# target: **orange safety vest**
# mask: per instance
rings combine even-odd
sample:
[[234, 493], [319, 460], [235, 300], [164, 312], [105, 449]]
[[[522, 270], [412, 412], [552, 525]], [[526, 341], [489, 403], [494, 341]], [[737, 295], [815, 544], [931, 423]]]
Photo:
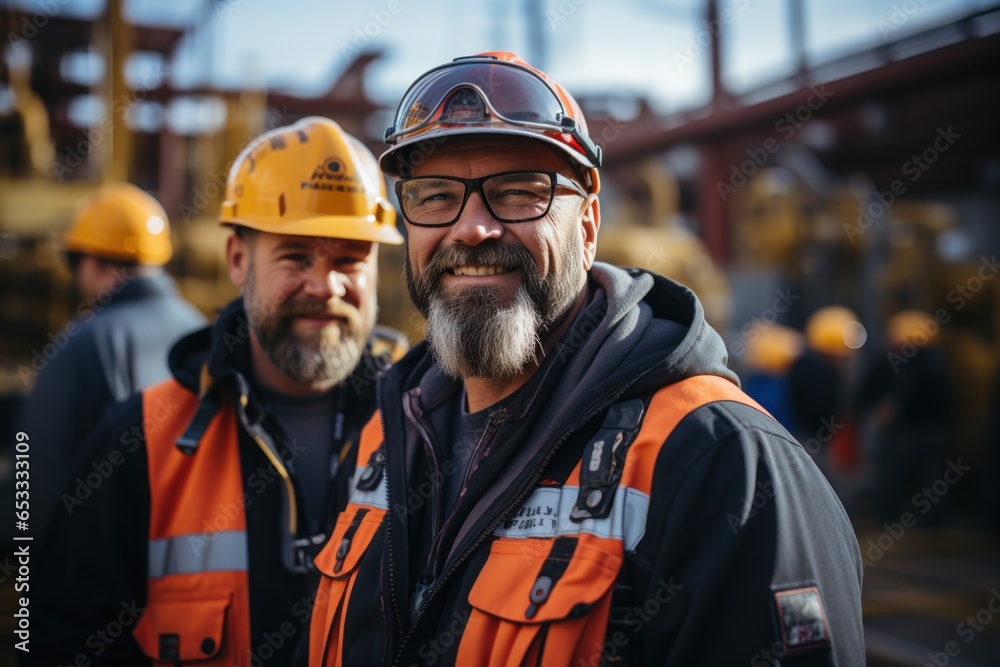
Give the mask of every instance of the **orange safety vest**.
[[187, 456], [174, 445], [190, 423], [198, 405], [198, 397], [172, 379], [143, 392], [143, 424], [146, 441], [150, 497], [147, 607], [132, 633], [140, 647], [155, 663], [178, 665], [191, 661], [204, 666], [247, 667], [251, 656], [250, 615], [247, 569], [248, 562], [244, 488], [238, 446], [237, 418], [234, 406], [225, 401], [204, 432], [204, 443], [196, 456]]
[[[604, 518], [575, 521], [570, 518], [579, 497], [581, 466], [594, 464], [581, 460], [561, 487], [541, 486], [494, 533], [488, 557], [470, 590], [468, 601], [472, 609], [465, 626], [451, 640], [459, 643], [456, 664], [493, 667], [543, 664], [547, 666], [599, 664], [609, 621], [612, 593], [628, 551], [633, 550], [644, 535], [656, 460], [669, 435], [685, 416], [704, 405], [718, 401], [735, 401], [766, 412], [728, 380], [708, 375], [689, 378], [658, 390], [650, 401], [638, 432], [629, 448], [610, 512]], [[362, 433], [350, 503], [339, 517], [331, 539], [314, 561], [322, 575], [310, 631], [309, 667], [342, 666], [345, 619], [350, 612], [352, 593], [360, 564], [387, 511], [386, 477], [382, 474], [382, 487], [364, 493], [355, 487], [363, 472], [359, 462], [368, 461], [382, 445], [381, 415], [377, 412]], [[370, 604], [370, 592], [364, 591], [365, 603]]]

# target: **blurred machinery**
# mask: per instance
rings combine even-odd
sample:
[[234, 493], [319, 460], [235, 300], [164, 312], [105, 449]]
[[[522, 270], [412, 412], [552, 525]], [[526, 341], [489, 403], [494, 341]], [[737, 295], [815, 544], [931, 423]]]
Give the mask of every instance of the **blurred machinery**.
[[703, 241], [683, 225], [680, 213], [679, 186], [673, 173], [662, 161], [646, 160], [605, 180], [604, 189], [609, 192], [602, 201], [602, 226], [598, 236], [597, 259], [621, 266], [645, 268], [669, 277], [691, 288], [701, 298], [707, 320], [717, 328], [725, 328], [729, 311], [729, 292], [727, 278], [711, 258]]

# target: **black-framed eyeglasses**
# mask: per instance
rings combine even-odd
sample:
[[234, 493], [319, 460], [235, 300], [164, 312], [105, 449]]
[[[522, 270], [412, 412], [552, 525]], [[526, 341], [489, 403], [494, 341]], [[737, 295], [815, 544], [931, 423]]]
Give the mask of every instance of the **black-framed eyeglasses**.
[[478, 191], [490, 213], [499, 221], [507, 223], [525, 222], [539, 219], [548, 214], [558, 188], [565, 188], [585, 198], [588, 194], [578, 183], [560, 173], [519, 170], [504, 172], [471, 179], [447, 176], [426, 176], [401, 179], [394, 185], [404, 219], [412, 225], [427, 227], [447, 226], [456, 222], [462, 214], [471, 192]]

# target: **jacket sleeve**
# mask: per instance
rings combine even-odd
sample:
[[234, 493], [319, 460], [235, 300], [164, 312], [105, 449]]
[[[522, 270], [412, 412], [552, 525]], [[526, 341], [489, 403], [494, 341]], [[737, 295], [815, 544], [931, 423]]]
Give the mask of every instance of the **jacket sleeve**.
[[47, 525], [63, 487], [75, 469], [85, 441], [97, 424], [105, 407], [112, 403], [112, 397], [99, 365], [92, 330], [87, 328], [68, 340], [64, 348], [58, 352], [38, 374], [35, 388], [25, 402], [21, 427], [30, 437], [33, 449], [32, 462], [32, 524], [39, 532]]
[[48, 528], [40, 541], [31, 583], [32, 632], [29, 653], [20, 655], [20, 665], [147, 665], [151, 662], [140, 653], [131, 633], [145, 605], [149, 508], [149, 492], [145, 445], [142, 430], [142, 405], [138, 396], [107, 411], [84, 448], [79, 465], [61, 497]]
[[[663, 446], [655, 467], [646, 534], [628, 561], [625, 578], [631, 588], [630, 600], [623, 606], [616, 600], [620, 643], [630, 651], [633, 664], [767, 666], [780, 659], [783, 666], [865, 664], [860, 602], [861, 562], [856, 537], [842, 505], [804, 450], [777, 424], [751, 408], [733, 403], [715, 403], [695, 411], [680, 423]], [[609, 633], [610, 647], [616, 647], [614, 625]], [[782, 635], [789, 634], [792, 649], [788, 649]]]

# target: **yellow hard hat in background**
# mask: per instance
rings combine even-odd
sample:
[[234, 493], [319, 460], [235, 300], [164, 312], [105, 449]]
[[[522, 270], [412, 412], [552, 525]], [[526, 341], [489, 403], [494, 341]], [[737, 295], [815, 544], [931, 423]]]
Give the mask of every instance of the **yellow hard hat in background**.
[[251, 142], [237, 158], [230, 172], [220, 216], [220, 224], [243, 226], [263, 232], [369, 241], [397, 245], [404, 241], [395, 226], [396, 213], [387, 198], [385, 184], [374, 157], [358, 140], [346, 133], [332, 120], [319, 117], [308, 117], [288, 126], [265, 133]]
[[908, 343], [917, 347], [935, 344], [940, 327], [930, 314], [920, 310], [908, 310], [899, 312], [892, 316], [887, 323], [887, 336], [889, 343], [892, 347], [899, 347]]
[[145, 265], [161, 266], [169, 260], [172, 254], [168, 216], [157, 200], [133, 184], [121, 183], [103, 187], [85, 200], [77, 208], [70, 228], [63, 240], [64, 249], [68, 252], [85, 254], [108, 260]]
[[856, 314], [848, 308], [837, 306], [829, 306], [817, 310], [808, 320], [805, 333], [808, 346], [815, 351], [835, 356], [848, 356], [863, 345], [867, 338], [867, 333], [863, 325], [859, 322]]
[[776, 324], [762, 326], [750, 332], [745, 343], [747, 366], [752, 369], [776, 375], [780, 375], [788, 372], [792, 365], [801, 354], [804, 346], [802, 335], [793, 329]]

